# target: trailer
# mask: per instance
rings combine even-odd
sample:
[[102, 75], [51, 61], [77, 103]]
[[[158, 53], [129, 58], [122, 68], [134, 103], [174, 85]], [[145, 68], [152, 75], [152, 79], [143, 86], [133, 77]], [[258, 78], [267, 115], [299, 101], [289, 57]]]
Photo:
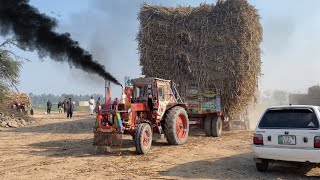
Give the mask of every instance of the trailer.
[[223, 127], [228, 124], [228, 118], [224, 117], [221, 108], [220, 89], [209, 83], [203, 86], [196, 83], [187, 83], [186, 87], [183, 87], [184, 90], [183, 95], [183, 100], [187, 107], [187, 111], [191, 127], [194, 127], [204, 129], [206, 136], [210, 136], [217, 137], [221, 136], [222, 131]]

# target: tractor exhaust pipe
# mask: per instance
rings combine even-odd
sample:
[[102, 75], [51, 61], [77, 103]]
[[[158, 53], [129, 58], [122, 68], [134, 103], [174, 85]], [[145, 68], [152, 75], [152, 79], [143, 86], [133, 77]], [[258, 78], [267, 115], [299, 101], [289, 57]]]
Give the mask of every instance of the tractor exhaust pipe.
[[105, 80], [105, 109], [109, 109], [111, 98], [110, 86], [110, 82], [111, 81]]
[[121, 85], [122, 88], [121, 101], [122, 104], [126, 104], [126, 99], [127, 97], [125, 93], [125, 88]]
[[[107, 109], [109, 108], [111, 104], [110, 105], [111, 99], [111, 89], [110, 82], [109, 80], [105, 80], [105, 108]], [[125, 103], [126, 97], [125, 90], [123, 86], [123, 85], [120, 84], [120, 85], [122, 89], [121, 99], [123, 104]]]

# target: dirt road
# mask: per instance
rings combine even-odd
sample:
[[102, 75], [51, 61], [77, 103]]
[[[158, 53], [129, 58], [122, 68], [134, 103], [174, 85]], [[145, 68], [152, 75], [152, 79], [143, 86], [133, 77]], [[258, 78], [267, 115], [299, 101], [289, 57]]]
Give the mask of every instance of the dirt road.
[[309, 169], [286, 165], [272, 165], [267, 173], [260, 173], [256, 171], [251, 148], [252, 136], [252, 132], [237, 131], [226, 133], [220, 138], [204, 137], [201, 131], [193, 130], [190, 138], [187, 144], [180, 146], [168, 146], [165, 141], [154, 143], [151, 153], [144, 155], [136, 155], [134, 147], [129, 136], [124, 140], [121, 155], [110, 153], [101, 154], [96, 152], [92, 144], [93, 135], [91, 131], [91, 128], [94, 121], [94, 117], [76, 113], [74, 120], [68, 120], [62, 115], [57, 114], [45, 115], [35, 115], [37, 122], [34, 126], [14, 129], [0, 129], [0, 179], [320, 179], [320, 168]]

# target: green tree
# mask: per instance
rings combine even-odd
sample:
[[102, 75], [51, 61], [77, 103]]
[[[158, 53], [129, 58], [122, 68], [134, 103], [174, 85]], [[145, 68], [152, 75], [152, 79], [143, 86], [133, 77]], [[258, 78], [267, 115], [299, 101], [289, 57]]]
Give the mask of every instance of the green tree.
[[313, 86], [309, 88], [308, 89], [308, 95], [311, 96], [318, 96], [319, 98], [320, 94], [320, 86], [318, 85], [314, 85], [316, 86]]
[[8, 39], [0, 45], [0, 100], [3, 100], [4, 96], [4, 93], [13, 88], [18, 91], [17, 86], [19, 82], [20, 69], [22, 64], [21, 57], [17, 56], [13, 52], [9, 50], [8, 46], [12, 45], [16, 45], [14, 40], [12, 39]]

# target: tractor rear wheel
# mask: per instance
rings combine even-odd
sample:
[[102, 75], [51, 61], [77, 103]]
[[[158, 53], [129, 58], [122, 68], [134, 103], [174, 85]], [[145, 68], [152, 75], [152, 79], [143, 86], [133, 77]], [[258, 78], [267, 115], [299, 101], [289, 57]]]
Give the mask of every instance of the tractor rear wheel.
[[136, 133], [135, 132], [135, 137], [134, 139], [136, 150], [138, 154], [145, 154], [149, 152], [151, 148], [152, 140], [152, 131], [151, 126], [147, 123], [141, 123], [138, 127], [138, 129]]
[[167, 111], [165, 115], [164, 130], [168, 143], [172, 145], [178, 145], [186, 143], [187, 139], [188, 139], [189, 129], [189, 121], [188, 116], [186, 111], [183, 107], [177, 106]]

